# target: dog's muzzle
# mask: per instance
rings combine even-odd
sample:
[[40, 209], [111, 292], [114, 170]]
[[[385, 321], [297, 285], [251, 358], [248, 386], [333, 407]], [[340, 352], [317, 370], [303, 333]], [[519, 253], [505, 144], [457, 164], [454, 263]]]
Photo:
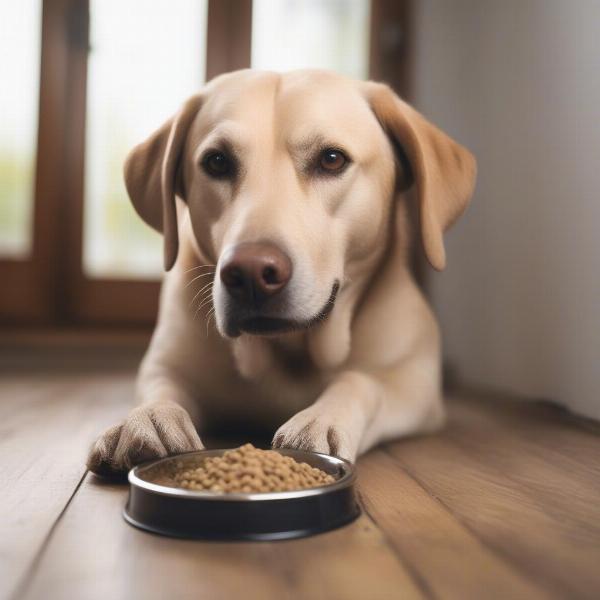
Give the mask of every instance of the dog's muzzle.
[[229, 337], [236, 337], [244, 333], [259, 335], [275, 335], [299, 329], [305, 329], [325, 319], [333, 308], [339, 288], [339, 282], [334, 283], [329, 297], [322, 309], [312, 317], [301, 321], [287, 317], [291, 305], [287, 287], [293, 272], [293, 266], [289, 257], [273, 243], [261, 242], [259, 243], [243, 243], [228, 249], [222, 258], [219, 276], [225, 292], [224, 303], [224, 333]]

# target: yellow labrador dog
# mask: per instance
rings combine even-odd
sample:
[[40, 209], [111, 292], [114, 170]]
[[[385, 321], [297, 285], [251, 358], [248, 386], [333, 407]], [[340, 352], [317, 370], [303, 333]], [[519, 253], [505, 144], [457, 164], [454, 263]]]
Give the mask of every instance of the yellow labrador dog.
[[282, 74], [246, 70], [220, 76], [184, 104], [180, 111], [130, 154], [125, 166], [126, 185], [135, 209], [146, 223], [163, 233], [166, 271], [157, 326], [139, 373], [137, 389], [139, 404], [123, 422], [103, 433], [93, 447], [87, 463], [94, 472], [121, 471], [145, 459], [203, 448], [197, 429], [232, 419], [273, 428], [273, 446], [308, 449], [353, 459], [380, 441], [439, 428], [445, 418], [440, 388], [440, 340], [435, 318], [412, 278], [407, 262], [413, 205], [426, 258], [438, 271], [446, 266], [442, 234], [463, 212], [473, 192], [476, 168], [473, 156], [380, 83], [354, 81], [325, 71], [299, 71]]

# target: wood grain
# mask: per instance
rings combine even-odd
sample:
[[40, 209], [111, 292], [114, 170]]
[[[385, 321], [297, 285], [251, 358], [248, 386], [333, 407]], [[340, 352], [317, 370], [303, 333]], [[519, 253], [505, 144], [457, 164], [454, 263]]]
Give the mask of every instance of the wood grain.
[[408, 598], [422, 597], [409, 574], [386, 543], [380, 531], [364, 516], [348, 527], [306, 539], [269, 543], [219, 543], [169, 539], [136, 530], [123, 521], [121, 514], [126, 498], [126, 490], [122, 486], [102, 484], [89, 475], [57, 527], [38, 569], [32, 576], [25, 598], [43, 598], [50, 588], [56, 597], [71, 597], [80, 599], [185, 598], [229, 599], [236, 598], [263, 600], [310, 598], [326, 600]]
[[141, 532], [127, 525], [121, 517], [127, 487], [85, 476], [84, 459], [89, 444], [98, 431], [121, 418], [132, 404], [133, 372], [104, 368], [93, 372], [3, 373], [0, 388], [0, 480], [4, 486], [0, 501], [0, 597], [39, 599], [56, 598], [233, 598], [257, 599], [450, 598], [598, 598], [600, 594], [600, 439], [596, 428], [545, 405], [490, 400], [477, 394], [451, 400], [449, 426], [439, 434], [391, 443], [368, 454], [359, 461], [359, 488], [365, 512], [358, 521], [340, 530], [305, 539], [273, 543], [214, 543], [169, 539]]
[[[552, 422], [545, 419], [543, 407], [523, 406], [521, 430], [503, 422], [511, 404], [500, 403], [470, 402], [459, 400], [452, 405], [450, 424], [441, 435], [395, 443], [388, 449], [394, 460], [482, 542], [522, 574], [543, 587], [549, 595], [570, 598], [596, 598], [600, 591], [600, 504], [597, 491], [598, 481], [592, 473], [600, 450], [600, 439], [582, 428], [571, 426], [565, 418]], [[528, 442], [525, 431], [537, 431]], [[580, 469], [572, 468], [574, 462], [582, 463]]]
[[361, 495], [368, 512], [390, 539], [402, 558], [411, 568], [425, 589], [434, 597], [455, 598], [535, 598], [546, 597], [539, 588], [520, 574], [509, 564], [487, 547], [449, 513], [443, 504], [427, 492], [399, 466], [396, 461], [383, 450], [375, 450], [367, 455], [360, 463]]
[[5, 376], [0, 387], [0, 479], [2, 486], [0, 499], [0, 598], [7, 597], [19, 586], [52, 528], [85, 473], [85, 460], [88, 447], [98, 432], [119, 418], [128, 410], [132, 397], [131, 375], [102, 377], [79, 374], [67, 376], [33, 375], [16, 379]]

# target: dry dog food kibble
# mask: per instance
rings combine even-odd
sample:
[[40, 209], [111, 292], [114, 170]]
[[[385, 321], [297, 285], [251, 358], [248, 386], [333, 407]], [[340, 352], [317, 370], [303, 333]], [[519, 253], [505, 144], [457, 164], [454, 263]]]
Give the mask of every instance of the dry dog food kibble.
[[222, 456], [208, 458], [198, 467], [180, 471], [173, 476], [174, 486], [192, 490], [201, 490], [222, 493], [242, 492], [246, 493], [257, 492], [270, 492], [296, 490], [315, 487], [335, 482], [334, 478], [320, 469], [312, 467], [306, 463], [299, 463], [292, 458], [271, 450], [256, 449], [252, 444], [246, 444], [238, 448], [226, 451]]

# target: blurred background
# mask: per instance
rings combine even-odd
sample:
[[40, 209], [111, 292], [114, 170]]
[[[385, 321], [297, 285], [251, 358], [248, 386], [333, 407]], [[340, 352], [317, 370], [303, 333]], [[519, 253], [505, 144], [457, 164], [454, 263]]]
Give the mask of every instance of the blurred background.
[[596, 389], [600, 343], [599, 192], [600, 122], [600, 1], [584, 0], [569, 4], [560, 0], [252, 0], [3, 0], [0, 6], [0, 341], [5, 369], [47, 358], [70, 364], [99, 353], [139, 358], [155, 320], [162, 265], [160, 238], [135, 215], [123, 186], [122, 165], [126, 152], [175, 112], [183, 100], [218, 73], [244, 67], [283, 70], [304, 67], [328, 68], [356, 77], [385, 80], [436, 124], [475, 153], [479, 163], [478, 185], [471, 208], [447, 236], [448, 268], [440, 275], [422, 266], [416, 270], [442, 321], [446, 360], [453, 379], [463, 384], [556, 401], [579, 413], [600, 419], [600, 403]]

